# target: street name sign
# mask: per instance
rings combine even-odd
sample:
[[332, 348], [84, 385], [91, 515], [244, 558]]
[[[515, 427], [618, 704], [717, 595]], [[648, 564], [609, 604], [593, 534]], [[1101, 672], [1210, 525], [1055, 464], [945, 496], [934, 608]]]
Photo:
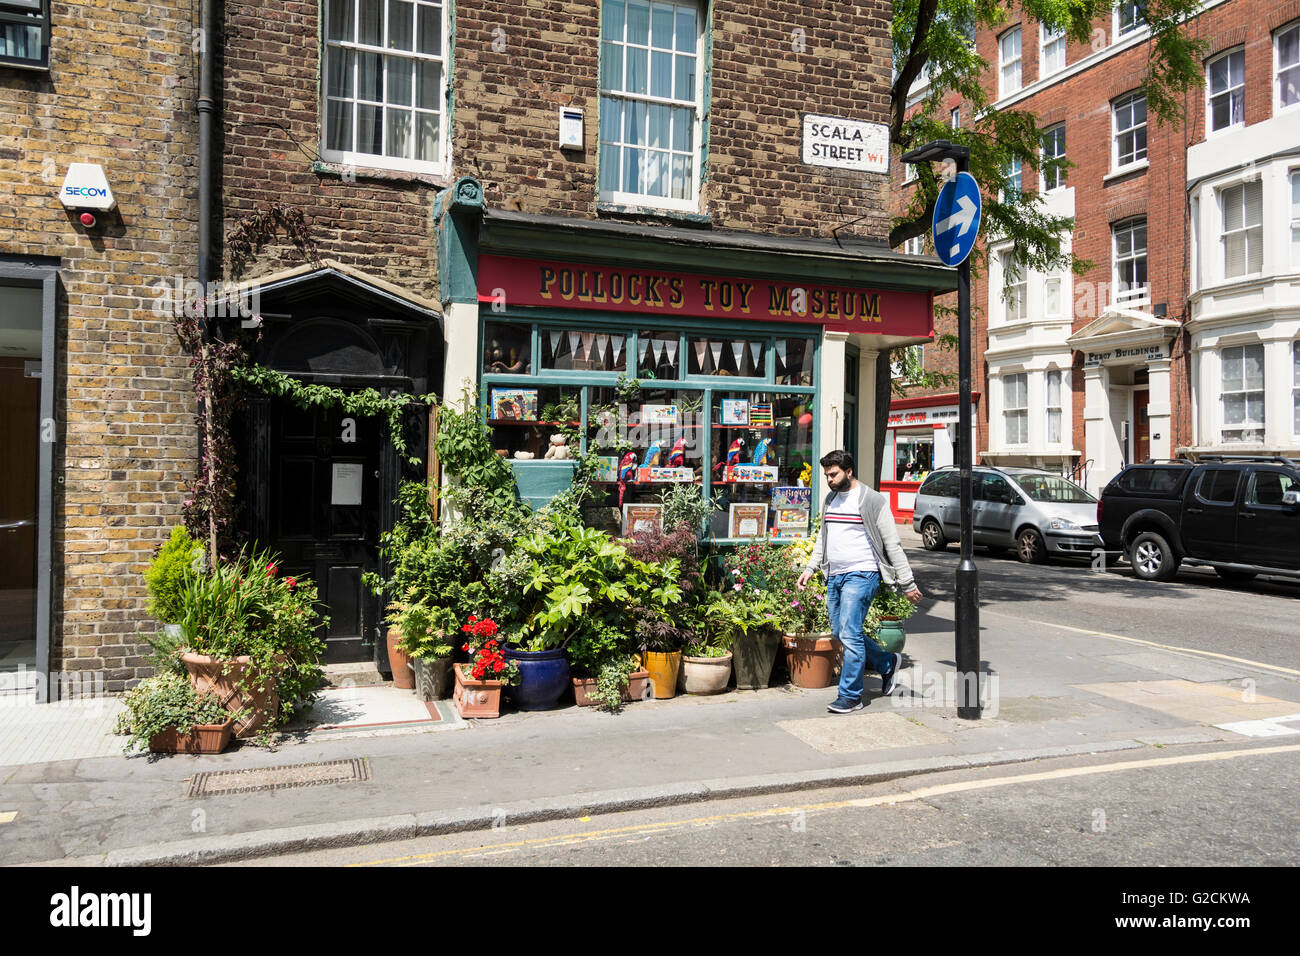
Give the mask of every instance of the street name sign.
[[968, 172], [962, 172], [942, 187], [935, 206], [932, 222], [933, 238], [936, 254], [945, 265], [956, 266], [965, 260], [973, 249], [978, 233], [982, 209], [981, 194], [976, 180]]

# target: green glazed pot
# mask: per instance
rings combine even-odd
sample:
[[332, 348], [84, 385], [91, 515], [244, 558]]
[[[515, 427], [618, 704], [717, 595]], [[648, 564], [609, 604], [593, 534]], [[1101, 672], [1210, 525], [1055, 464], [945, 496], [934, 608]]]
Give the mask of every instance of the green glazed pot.
[[886, 619], [881, 621], [878, 629], [873, 636], [876, 642], [882, 646], [888, 653], [900, 653], [904, 648], [906, 636], [903, 621], [896, 619]]

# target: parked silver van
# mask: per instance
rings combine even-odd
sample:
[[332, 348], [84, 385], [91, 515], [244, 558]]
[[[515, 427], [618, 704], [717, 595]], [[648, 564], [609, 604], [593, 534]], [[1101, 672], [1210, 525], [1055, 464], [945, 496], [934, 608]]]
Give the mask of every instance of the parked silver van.
[[[1097, 499], [1071, 480], [1048, 472], [1029, 468], [978, 466], [973, 469], [972, 483], [974, 543], [998, 551], [1014, 546], [1021, 562], [1040, 563], [1052, 555], [1088, 556], [1102, 545], [1096, 517]], [[960, 539], [960, 472], [955, 466], [932, 471], [918, 490], [912, 523], [927, 550], [937, 551]]]

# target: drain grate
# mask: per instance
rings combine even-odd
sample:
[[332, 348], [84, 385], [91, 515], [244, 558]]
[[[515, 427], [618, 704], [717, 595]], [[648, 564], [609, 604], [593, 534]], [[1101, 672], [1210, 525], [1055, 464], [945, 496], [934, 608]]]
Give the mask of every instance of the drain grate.
[[187, 796], [193, 798], [219, 795], [265, 791], [330, 784], [338, 784], [367, 781], [371, 778], [368, 757], [345, 760], [253, 769], [197, 773], [189, 782]]

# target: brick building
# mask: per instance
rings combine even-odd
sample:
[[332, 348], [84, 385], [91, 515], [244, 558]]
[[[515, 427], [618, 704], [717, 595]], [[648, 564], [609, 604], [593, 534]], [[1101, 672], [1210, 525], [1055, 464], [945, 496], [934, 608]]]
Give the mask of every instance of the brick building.
[[[953, 288], [950, 271], [885, 247], [890, 183], [886, 122], [890, 76], [889, 3], [698, 0], [474, 0], [454, 5], [428, 0], [226, 1], [210, 38], [164, 2], [86, 22], [94, 8], [52, 4], [49, 67], [0, 69], [0, 95], [22, 106], [21, 129], [3, 142], [21, 161], [3, 174], [23, 203], [0, 219], [0, 253], [21, 260], [19, 285], [45, 280], [44, 339], [68, 358], [48, 400], [67, 410], [47, 476], [61, 475], [51, 518], [56, 639], [47, 663], [110, 669], [111, 688], [144, 675], [131, 635], [149, 626], [139, 572], [177, 514], [194, 467], [193, 396], [173, 331], [144, 297], [160, 277], [196, 275], [195, 109], [207, 109], [194, 84], [203, 49], [214, 58], [213, 278], [238, 283], [262, 322], [255, 360], [309, 382], [458, 397], [465, 383], [479, 390], [501, 452], [512, 459], [522, 492], [537, 502], [567, 483], [571, 462], [544, 456], [562, 423], [609, 454], [611, 474], [591, 521], [612, 528], [653, 517], [658, 495], [674, 480], [697, 482], [723, 507], [705, 533], [717, 541], [807, 535], [819, 493], [797, 491], [803, 469], [832, 447], [872, 448], [875, 353], [930, 337], [933, 295]], [[329, 660], [373, 660], [386, 671], [379, 608], [360, 580], [376, 563], [399, 480], [423, 474], [400, 460], [379, 422], [253, 399], [235, 421], [244, 535], [281, 552], [285, 573], [310, 573], [330, 607]], [[89, 235], [53, 203], [57, 185], [36, 184], [47, 141], [102, 166], [116, 193], [122, 218]], [[620, 489], [616, 471], [628, 446], [641, 468]], [[78, 74], [82, 93], [59, 82]]]
[[1138, 90], [1147, 70], [1149, 33], [1137, 4], [1124, 3], [1094, 25], [1094, 42], [1081, 45], [1047, 33], [1032, 19], [1015, 17], [995, 32], [980, 31], [976, 48], [992, 67], [985, 80], [995, 108], [1033, 111], [1046, 131], [1044, 149], [1075, 164], [1053, 182], [1011, 169], [1024, 190], [1042, 192], [1049, 211], [1076, 218], [1070, 247], [1094, 267], [1082, 276], [1014, 270], [1008, 245], [989, 245], [989, 269], [971, 289], [977, 318], [976, 354], [983, 356], [976, 387], [988, 397], [980, 406], [978, 456], [984, 463], [1037, 466], [1077, 476], [1095, 494], [1127, 461], [1211, 454], [1296, 454], [1300, 449], [1300, 238], [1300, 4], [1242, 0], [1209, 0], [1187, 29], [1207, 42], [1204, 88], [1185, 95], [1186, 123], [1156, 123]]
[[[194, 278], [197, 219], [193, 169], [196, 142], [192, 5], [165, 0], [119, 5], [26, 0], [0, 3], [0, 267], [0, 687], [58, 696], [61, 682], [37, 677], [61, 670], [70, 679], [95, 674], [95, 686], [120, 691], [145, 665], [136, 637], [144, 618], [142, 570], [179, 515], [195, 458], [194, 399], [186, 364], [169, 316], [158, 306], [177, 276]], [[98, 203], [96, 181], [110, 189], [117, 209], [93, 212], [95, 226], [81, 224], [82, 205]]]

